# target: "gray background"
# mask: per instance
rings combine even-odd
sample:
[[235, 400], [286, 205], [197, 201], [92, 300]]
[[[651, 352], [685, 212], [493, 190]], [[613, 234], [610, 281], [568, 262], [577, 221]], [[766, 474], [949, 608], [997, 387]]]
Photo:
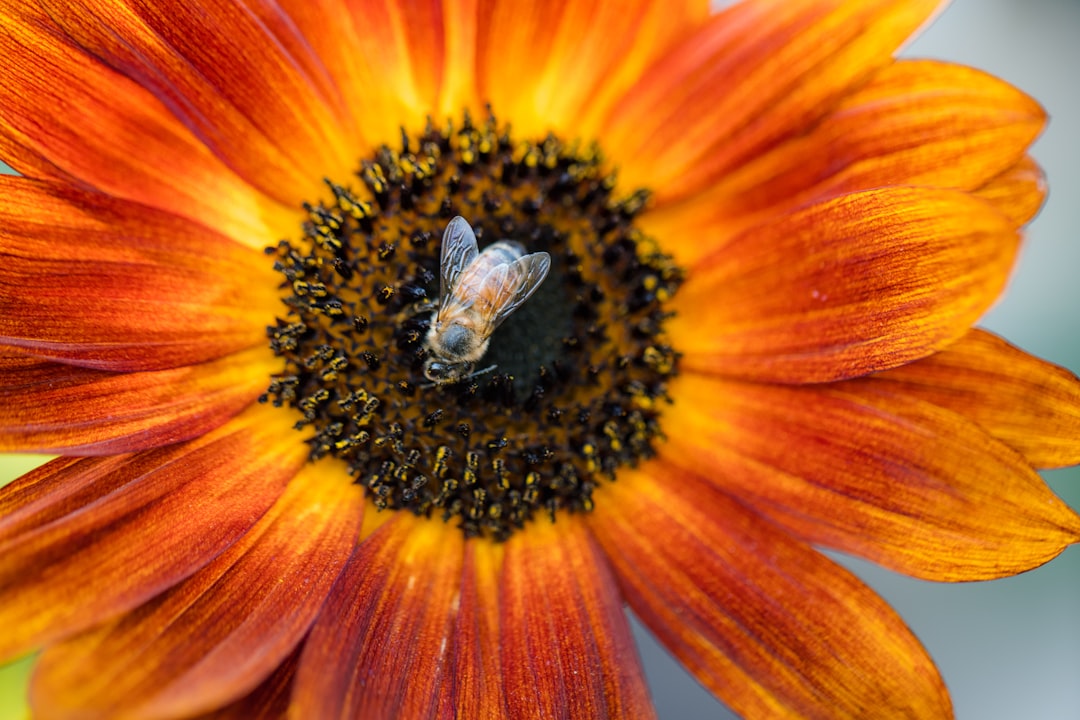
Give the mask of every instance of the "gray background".
[[[981, 323], [1029, 351], [1080, 373], [1080, 277], [1080, 246], [1075, 237], [1080, 225], [1080, 15], [1078, 0], [955, 0], [938, 20], [904, 51], [907, 56], [945, 59], [980, 67], [1012, 82], [1042, 102], [1052, 119], [1033, 152], [1047, 173], [1051, 190], [1048, 204], [1029, 228], [1027, 244], [1006, 296]], [[933, 584], [902, 577], [862, 562], [840, 559], [878, 590], [905, 618], [934, 657], [949, 686], [959, 720], [1077, 720], [1080, 716], [1080, 547], [1072, 547], [1049, 565], [1017, 577], [994, 582], [953, 585]], [[641, 631], [638, 635], [654, 699], [664, 720], [733, 717]], [[1080, 471], [1066, 470], [1046, 474], [1051, 486], [1075, 508], [1080, 508]]]

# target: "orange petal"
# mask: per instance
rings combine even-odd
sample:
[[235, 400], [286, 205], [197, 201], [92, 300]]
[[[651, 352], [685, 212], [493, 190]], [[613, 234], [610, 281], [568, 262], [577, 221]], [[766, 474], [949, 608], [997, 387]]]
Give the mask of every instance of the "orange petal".
[[37, 714], [51, 718], [133, 715], [152, 717], [178, 717], [214, 709], [249, 693], [288, 657], [308, 630], [355, 545], [364, 507], [362, 489], [351, 483], [343, 465], [335, 472], [322, 463], [309, 466], [291, 481], [279, 500], [246, 535], [189, 579], [116, 620], [46, 649], [37, 665], [31, 689], [31, 702]]
[[201, 362], [266, 342], [265, 329], [282, 306], [277, 296], [280, 281], [264, 255], [188, 220], [115, 198], [53, 186], [7, 175], [0, 178], [0, 241], [5, 259], [0, 265], [0, 301], [6, 309], [0, 316], [0, 339], [42, 357], [107, 370], [153, 370]]
[[505, 550], [502, 545], [486, 542], [466, 542], [459, 610], [453, 638], [453, 693], [444, 693], [440, 698], [440, 716], [466, 718], [509, 719], [501, 669], [499, 588], [498, 584]]
[[59, 458], [0, 489], [0, 627], [0, 658], [12, 658], [40, 645], [56, 641], [137, 606], [198, 570], [246, 533], [273, 502], [307, 459], [307, 448], [289, 424], [289, 415], [279, 410], [256, 405], [222, 427], [195, 440], [133, 455], [86, 459]]
[[746, 384], [684, 374], [669, 388], [679, 411], [665, 414], [663, 428], [668, 440], [658, 450], [667, 463], [689, 470], [746, 502], [807, 541], [840, 549], [912, 576], [941, 581], [981, 580], [1016, 574], [1047, 562], [1080, 538], [1080, 518], [1057, 498], [1021, 456], [957, 413], [890, 389], [886, 382], [866, 379], [809, 388]]
[[1033, 219], [1045, 201], [1047, 190], [1045, 177], [1041, 169], [1030, 156], [1025, 156], [1009, 169], [984, 184], [976, 190], [976, 195], [988, 201], [1009, 217], [1015, 226], [1020, 227]]
[[[449, 53], [472, 49], [459, 44], [456, 32], [469, 33], [469, 26], [445, 27], [443, 15], [463, 13], [470, 3], [448, 3], [449, 7], [441, 7], [439, 2], [401, 3], [394, 0], [285, 0], [279, 4], [296, 25], [299, 35], [310, 44], [331, 76], [348, 114], [350, 132], [369, 149], [384, 143], [395, 145], [400, 141], [401, 126], [413, 131], [422, 128], [426, 117], [435, 111], [447, 63], [458, 60]], [[463, 107], [456, 105], [447, 111], [459, 118]], [[348, 160], [356, 162], [355, 154]]]
[[1033, 100], [1003, 81], [971, 68], [932, 61], [899, 61], [885, 68], [836, 107], [810, 131], [778, 145], [729, 174], [689, 201], [645, 215], [643, 229], [660, 238], [667, 238], [680, 263], [693, 264], [712, 247], [748, 227], [800, 205], [849, 192], [892, 185], [916, 185], [975, 190], [1017, 163], [1043, 126], [1046, 114]]
[[501, 589], [500, 633], [505, 692], [511, 717], [579, 718], [655, 718], [655, 714], [615, 581], [602, 554], [579, 517], [567, 516], [553, 524], [539, 519], [506, 542]]
[[[322, 177], [345, 177], [355, 167], [357, 147], [344, 130], [342, 100], [328, 72], [294, 24], [272, 3], [256, 0], [241, 7], [231, 3], [210, 3], [166, 5], [106, 0], [42, 0], [43, 9], [63, 33], [64, 41], [83, 49], [91, 58], [139, 84], [177, 116], [216, 156], [256, 188], [287, 206], [299, 207], [303, 199], [316, 197], [322, 190]], [[54, 34], [36, 30], [36, 21], [27, 32], [30, 42], [40, 45], [56, 43]]]
[[853, 88], [891, 61], [891, 54], [936, 10], [938, 0], [822, 0], [813, 2], [784, 0], [746, 0], [724, 10], [644, 73], [609, 114], [603, 134], [604, 146], [620, 169], [620, 185], [652, 188], [659, 204], [699, 191], [717, 178], [783, 140], [802, 133]]
[[478, 33], [477, 4], [479, 0], [442, 0], [441, 4], [443, 36], [440, 45], [444, 53], [440, 60], [442, 78], [436, 114], [440, 118], [458, 118], [465, 109], [477, 117], [483, 117], [484, 108], [478, 94], [477, 81], [477, 69]]
[[455, 671], [450, 651], [462, 577], [463, 537], [459, 528], [436, 520], [420, 519], [406, 513], [397, 513], [364, 541], [337, 582], [305, 645], [296, 678], [292, 715], [304, 718], [358, 717], [380, 719], [433, 717], [440, 696], [449, 692]]
[[287, 716], [293, 680], [298, 662], [299, 650], [297, 650], [251, 693], [237, 701], [208, 713], [197, 716], [197, 720], [279, 720]]
[[677, 315], [668, 322], [674, 345], [684, 354], [681, 367], [701, 372], [788, 383], [819, 382], [855, 376], [904, 364], [941, 348], [961, 337], [999, 296], [1013, 264], [1019, 238], [1010, 221], [986, 203], [959, 191], [898, 187], [850, 194], [802, 209], [736, 237], [694, 267], [672, 303]]
[[255, 401], [266, 388], [271, 374], [280, 369], [280, 363], [267, 348], [258, 348], [211, 362], [164, 371], [120, 374], [73, 367], [27, 357], [0, 355], [0, 451], [104, 455], [138, 451], [197, 437], [217, 427]]
[[635, 470], [620, 470], [618, 482], [605, 486], [590, 525], [609, 559], [632, 610], [701, 683], [743, 717], [886, 718], [949, 718], [952, 712], [945, 687], [924, 648], [885, 602], [849, 573], [734, 500], [690, 476], [652, 462], [647, 470], [663, 475], [655, 479]]
[[994, 437], [1020, 452], [1035, 467], [1050, 468], [1080, 464], [1080, 379], [1069, 371], [1030, 355], [986, 331], [972, 330], [958, 342], [927, 358], [874, 376], [873, 391], [919, 398], [949, 409], [974, 421]]
[[296, 226], [300, 214], [298, 205], [280, 206], [250, 187], [221, 162], [166, 106], [133, 81], [121, 76], [73, 44], [34, 3], [4, 4], [0, 9], [0, 52], [8, 69], [0, 89], [0, 155], [21, 173], [73, 186], [90, 187], [205, 222], [234, 238], [253, 238], [256, 246], [265, 246]]
[[519, 135], [532, 138], [553, 130], [574, 137], [595, 137], [601, 118], [650, 61], [704, 18], [706, 7], [702, 2], [659, 2], [655, 0], [630, 0], [616, 3], [593, 0], [561, 0], [557, 2], [520, 2], [516, 0], [479, 0], [477, 40], [480, 99], [490, 103], [496, 115], [510, 121]]

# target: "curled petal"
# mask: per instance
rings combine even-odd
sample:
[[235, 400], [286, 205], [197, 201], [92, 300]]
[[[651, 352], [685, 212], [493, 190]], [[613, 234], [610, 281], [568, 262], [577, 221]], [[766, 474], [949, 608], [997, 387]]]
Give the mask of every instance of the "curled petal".
[[873, 376], [872, 391], [923, 399], [973, 420], [991, 435], [1020, 452], [1029, 463], [1042, 469], [1080, 464], [1080, 380], [1072, 372], [1032, 356], [985, 331], [973, 330], [943, 351], [922, 360]]
[[440, 697], [451, 685], [452, 668], [450, 650], [460, 593], [464, 539], [459, 529], [441, 522], [417, 518], [405, 513], [397, 513], [363, 541], [338, 581], [307, 640], [298, 669], [291, 711], [297, 718], [370, 718], [374, 720], [433, 717]]
[[884, 718], [950, 718], [952, 707], [932, 660], [893, 610], [853, 575], [725, 494], [690, 475], [655, 462], [638, 471], [621, 471], [617, 482], [603, 488], [604, 499], [589, 522], [611, 563], [629, 606], [677, 658], [712, 692], [743, 717]]
[[518, 533], [507, 542], [501, 587], [500, 633], [506, 696], [511, 717], [580, 718], [649, 718], [655, 716], [616, 584], [601, 551], [578, 518], [566, 517], [553, 524], [538, 519], [526, 532]]
[[897, 187], [846, 195], [805, 208], [739, 235], [695, 266], [672, 303], [676, 313], [668, 328], [684, 356], [681, 366], [694, 371], [781, 383], [826, 382], [891, 368], [928, 355], [960, 338], [998, 297], [1011, 270], [1019, 239], [1010, 221], [985, 202], [958, 191]]
[[191, 221], [127, 201], [14, 177], [0, 177], [0, 192], [5, 195], [0, 211], [0, 302], [6, 310], [0, 316], [0, 341], [44, 358], [105, 370], [156, 370], [207, 361], [266, 342], [266, 328], [280, 304], [275, 276], [265, 256]]
[[1020, 227], [1033, 219], [1042, 206], [1047, 194], [1047, 188], [1045, 176], [1041, 169], [1030, 156], [1025, 156], [1007, 170], [978, 187], [975, 194], [989, 202], [1010, 218], [1015, 226]]
[[255, 401], [266, 388], [268, 378], [281, 365], [267, 348], [259, 348], [206, 363], [161, 371], [120, 374], [63, 365], [24, 356], [0, 356], [0, 451], [106, 455], [138, 451], [197, 437], [217, 427]]
[[802, 133], [851, 89], [891, 62], [892, 53], [937, 9], [938, 0], [829, 0], [812, 2], [785, 0], [746, 0], [723, 10], [651, 67], [610, 111], [603, 134], [604, 144], [620, 167], [620, 181], [627, 187], [651, 187], [660, 205], [694, 192], [785, 139]]
[[59, 458], [0, 489], [0, 627], [0, 658], [11, 658], [38, 646], [54, 642], [135, 607], [197, 571], [244, 535], [274, 502], [308, 457], [282, 411], [256, 405], [216, 430], [191, 441], [131, 455], [81, 459]]
[[276, 504], [242, 538], [189, 579], [116, 620], [48, 648], [41, 656], [31, 686], [31, 701], [35, 711], [49, 718], [113, 717], [124, 714], [178, 717], [216, 708], [250, 692], [285, 661], [304, 636], [355, 545], [363, 512], [362, 490], [344, 480], [348, 474], [343, 466], [335, 472], [309, 466], [292, 480]]
[[18, 171], [30, 177], [52, 180], [71, 187], [92, 188], [183, 216], [203, 220], [234, 238], [273, 238], [295, 227], [298, 215], [295, 205], [280, 205], [254, 189], [222, 163], [163, 102], [155, 98], [138, 83], [117, 73], [71, 41], [35, 3], [5, 3], [0, 9], [0, 50], [9, 71], [0, 87], [0, 155]]
[[1080, 538], [1080, 518], [1056, 497], [1022, 457], [959, 414], [892, 389], [886, 381], [866, 379], [806, 388], [733, 383], [687, 374], [674, 381], [671, 393], [679, 398], [679, 412], [664, 415], [664, 431], [670, 439], [658, 449], [667, 463], [690, 471], [749, 504], [805, 540], [865, 557], [908, 575], [940, 581], [982, 580], [1015, 574], [1045, 563]]
[[[914, 185], [974, 191], [1016, 164], [1045, 124], [1045, 113], [1035, 101], [1001, 80], [971, 68], [934, 61], [898, 61], [881, 70], [866, 85], [853, 92], [809, 131], [774, 147], [730, 173], [687, 202], [661, 209], [642, 218], [647, 229], [660, 237], [672, 239], [672, 247], [681, 263], [693, 264], [725, 238], [801, 205], [858, 190], [895, 185]], [[1024, 196], [1001, 200], [1004, 206], [1030, 204], [1031, 198]]]

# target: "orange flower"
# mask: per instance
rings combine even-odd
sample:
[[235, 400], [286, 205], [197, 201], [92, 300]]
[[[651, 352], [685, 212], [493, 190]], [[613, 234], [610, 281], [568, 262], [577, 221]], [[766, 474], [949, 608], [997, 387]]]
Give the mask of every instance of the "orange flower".
[[[1003, 290], [1025, 225], [1043, 202], [1042, 174], [1025, 152], [1045, 121], [1037, 103], [980, 71], [934, 61], [896, 61], [892, 54], [937, 8], [929, 0], [749, 0], [710, 17], [705, 3], [285, 1], [269, 3], [29, 0], [0, 2], [0, 153], [23, 177], [0, 177], [0, 394], [0, 450], [62, 455], [0, 490], [0, 657], [41, 649], [30, 696], [39, 717], [265, 716], [395, 718], [456, 717], [650, 717], [653, 712], [622, 606], [626, 603], [702, 684], [744, 717], [950, 717], [950, 699], [932, 661], [895, 611], [814, 546], [836, 548], [919, 578], [956, 582], [1009, 576], [1045, 563], [1080, 538], [1080, 518], [1047, 489], [1034, 469], [1080, 463], [1080, 380], [972, 326]], [[453, 215], [464, 215], [484, 243], [504, 237], [552, 257], [547, 280], [491, 337], [490, 349], [461, 382], [435, 384], [424, 378], [438, 302], [456, 291], [485, 322], [478, 287], [458, 288], [437, 240]]]

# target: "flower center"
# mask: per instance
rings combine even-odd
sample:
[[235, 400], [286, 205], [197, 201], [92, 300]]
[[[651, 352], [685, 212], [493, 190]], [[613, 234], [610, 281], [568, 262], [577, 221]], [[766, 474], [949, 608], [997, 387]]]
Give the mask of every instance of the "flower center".
[[[267, 330], [272, 348], [286, 363], [262, 399], [300, 411], [299, 429], [308, 429], [311, 460], [332, 456], [342, 459], [377, 506], [457, 521], [466, 534], [504, 539], [539, 514], [592, 510], [594, 489], [605, 479], [614, 480], [619, 466], [651, 456], [668, 380], [676, 371], [677, 354], [664, 340], [665, 304], [681, 281], [681, 270], [632, 224], [647, 196], [643, 191], [615, 198], [613, 176], [605, 171], [597, 148], [569, 144], [551, 136], [536, 142], [516, 139], [492, 117], [478, 127], [466, 116], [461, 127], [428, 128], [417, 137], [404, 137], [401, 149], [382, 148], [358, 171], [362, 191], [328, 181], [333, 198], [308, 206], [303, 238], [267, 248], [284, 278], [285, 315]], [[496, 326], [480, 359], [450, 381], [431, 382], [431, 363], [442, 359], [432, 340], [432, 326], [441, 304], [447, 314], [454, 312], [441, 294], [440, 252], [445, 228], [459, 214], [473, 228], [480, 250], [500, 239], [519, 243], [523, 253], [549, 253], [550, 269], [533, 294]], [[463, 283], [454, 290], [461, 300], [498, 293], [491, 280]], [[456, 349], [476, 351], [484, 331]]]

